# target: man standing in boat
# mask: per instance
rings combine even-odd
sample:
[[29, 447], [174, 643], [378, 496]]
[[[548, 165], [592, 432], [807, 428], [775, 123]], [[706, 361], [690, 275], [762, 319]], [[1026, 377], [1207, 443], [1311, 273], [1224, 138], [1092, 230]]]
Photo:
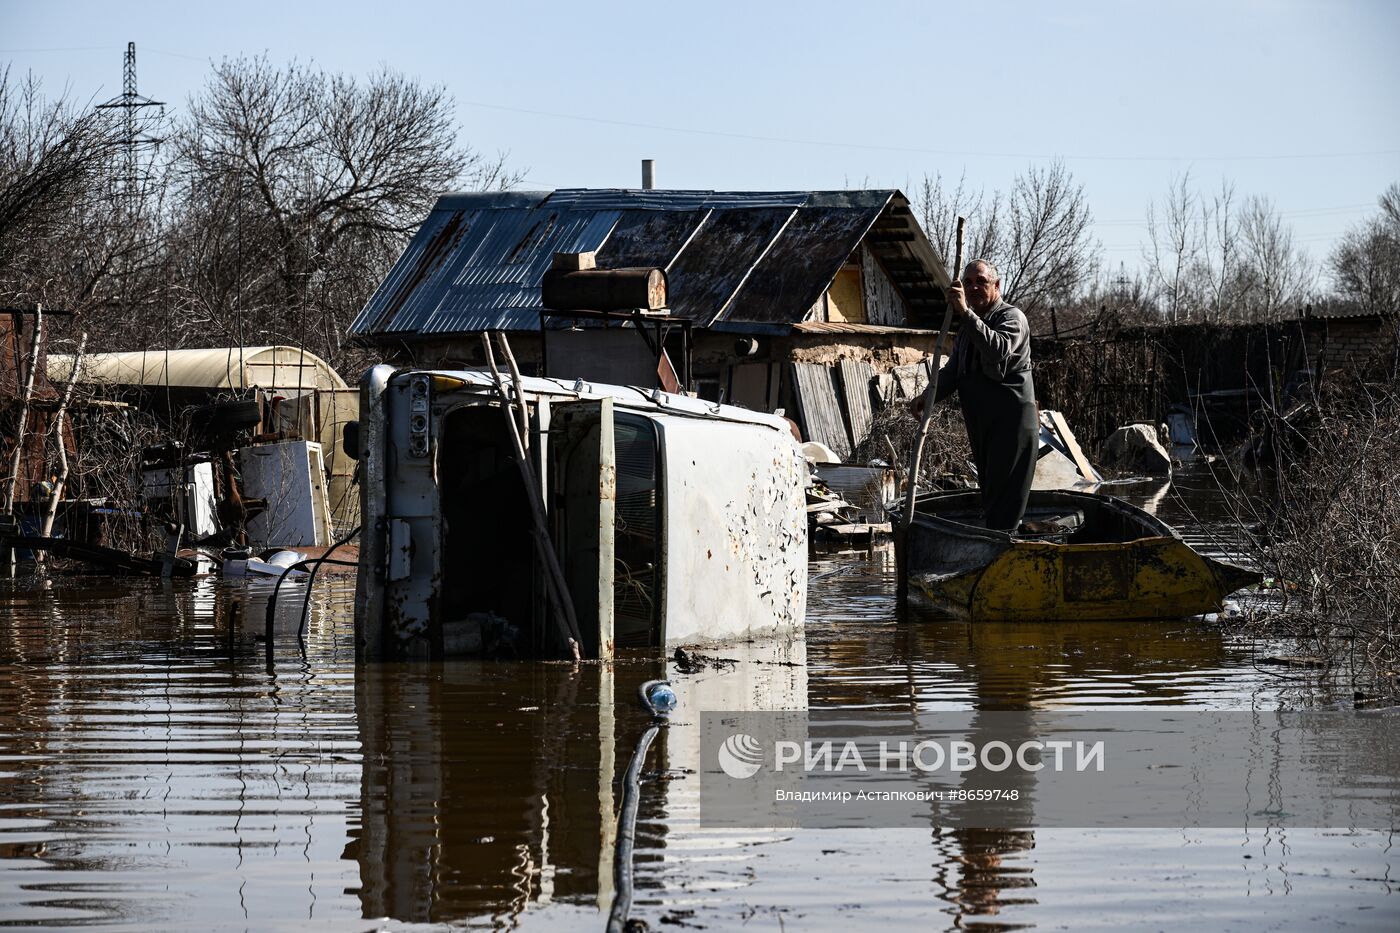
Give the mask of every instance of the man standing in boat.
[[[982, 259], [967, 264], [960, 281], [954, 281], [945, 295], [958, 325], [958, 335], [948, 361], [938, 372], [935, 402], [957, 391], [976, 467], [987, 528], [1017, 532], [1025, 511], [1037, 459], [1038, 420], [1032, 376], [1029, 323], [1023, 311], [1001, 300], [999, 271]], [[915, 404], [916, 414], [921, 405], [921, 398]]]

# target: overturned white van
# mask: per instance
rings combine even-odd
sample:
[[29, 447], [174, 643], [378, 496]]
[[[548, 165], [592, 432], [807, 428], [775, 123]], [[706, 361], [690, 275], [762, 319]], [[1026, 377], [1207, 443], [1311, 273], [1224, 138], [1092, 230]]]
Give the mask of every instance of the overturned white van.
[[[741, 639], [791, 631], [803, 624], [807, 579], [806, 464], [786, 419], [653, 390], [523, 377], [518, 389], [527, 429], [529, 472], [543, 502], [547, 537], [572, 599], [582, 657], [607, 658], [619, 647], [657, 647]], [[362, 530], [355, 617], [358, 649], [366, 657], [431, 658], [454, 654], [568, 657], [571, 647], [555, 622], [534, 537], [539, 529], [513, 443], [509, 412], [491, 372], [397, 370], [383, 364], [370, 370], [361, 382], [361, 421], [352, 438], [361, 461]]]

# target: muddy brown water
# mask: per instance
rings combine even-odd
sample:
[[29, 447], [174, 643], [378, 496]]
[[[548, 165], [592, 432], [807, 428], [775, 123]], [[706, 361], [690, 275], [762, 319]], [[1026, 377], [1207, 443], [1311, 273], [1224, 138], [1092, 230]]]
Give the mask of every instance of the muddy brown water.
[[[282, 602], [271, 656], [259, 639], [268, 585], [209, 580], [176, 583], [95, 577], [0, 581], [0, 926], [142, 930], [409, 929], [421, 926], [601, 930], [612, 893], [610, 851], [617, 781], [645, 724], [633, 697], [640, 682], [669, 674], [682, 698], [677, 724], [653, 747], [639, 820], [634, 914], [655, 929], [1067, 928], [1230, 929], [1397, 928], [1399, 859], [1388, 834], [1367, 831], [1173, 830], [714, 830], [701, 827], [693, 718], [696, 708], [971, 709], [1154, 707], [1237, 709], [1343, 705], [1345, 697], [1313, 679], [1281, 679], [1254, 662], [1275, 647], [1235, 638], [1208, 622], [978, 626], [896, 617], [889, 555], [816, 558], [805, 640], [711, 652], [736, 662], [685, 675], [657, 659], [627, 657], [608, 667], [518, 662], [356, 666], [352, 640], [353, 582], [341, 578], [317, 586], [305, 651], [297, 649], [295, 600]], [[1177, 478], [1174, 494], [1146, 483], [1117, 491], [1155, 508], [1204, 548], [1229, 552], [1228, 515], [1208, 478], [1196, 470]]]

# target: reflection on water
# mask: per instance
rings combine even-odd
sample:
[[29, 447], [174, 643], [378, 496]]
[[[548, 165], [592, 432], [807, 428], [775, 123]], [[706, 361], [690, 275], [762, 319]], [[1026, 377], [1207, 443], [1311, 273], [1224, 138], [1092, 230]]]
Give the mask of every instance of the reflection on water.
[[[638, 826], [636, 915], [657, 928], [839, 929], [872, 926], [940, 928], [1335, 925], [1394, 928], [1390, 840], [1368, 832], [972, 830], [713, 830], [699, 827], [698, 712], [705, 709], [1001, 710], [1139, 706], [1249, 708], [1330, 701], [1255, 670], [1251, 646], [1201, 622], [979, 626], [896, 616], [888, 554], [850, 564], [823, 559], [814, 570], [848, 569], [813, 583], [806, 641], [716, 649], [716, 663], [689, 674], [660, 659], [625, 658], [612, 665], [454, 662], [432, 665], [354, 665], [348, 580], [319, 586], [304, 654], [296, 645], [296, 599], [281, 606], [271, 657], [261, 637], [266, 590], [237, 585], [87, 578], [0, 583], [0, 924], [138, 929], [355, 929], [440, 924], [536, 929], [601, 928], [610, 899], [616, 783], [645, 724], [634, 698], [639, 683], [663, 675], [675, 681], [683, 706], [649, 758]], [[1206, 494], [1187, 501], [1206, 533], [1218, 536], [1224, 517]]]

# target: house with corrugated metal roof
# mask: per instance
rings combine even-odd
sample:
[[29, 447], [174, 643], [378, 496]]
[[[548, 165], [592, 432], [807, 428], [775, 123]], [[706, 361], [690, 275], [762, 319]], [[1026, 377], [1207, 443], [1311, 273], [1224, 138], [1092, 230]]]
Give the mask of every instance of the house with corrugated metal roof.
[[[873, 377], [930, 355], [942, 316], [946, 270], [914, 216], [907, 198], [898, 190], [763, 192], [562, 189], [552, 192], [455, 193], [442, 198], [350, 328], [354, 339], [380, 349], [388, 359], [420, 366], [471, 366], [483, 363], [480, 334], [506, 331], [525, 372], [622, 384], [656, 385], [658, 352], [686, 358], [677, 367], [700, 397], [770, 412], [781, 408], [799, 421], [808, 437], [821, 440], [844, 456], [859, 441], [861, 396], [867, 399]], [[593, 253], [599, 270], [651, 267], [665, 271], [668, 307], [653, 329], [637, 317], [630, 323], [550, 312], [542, 303], [542, 280], [559, 253]]]

